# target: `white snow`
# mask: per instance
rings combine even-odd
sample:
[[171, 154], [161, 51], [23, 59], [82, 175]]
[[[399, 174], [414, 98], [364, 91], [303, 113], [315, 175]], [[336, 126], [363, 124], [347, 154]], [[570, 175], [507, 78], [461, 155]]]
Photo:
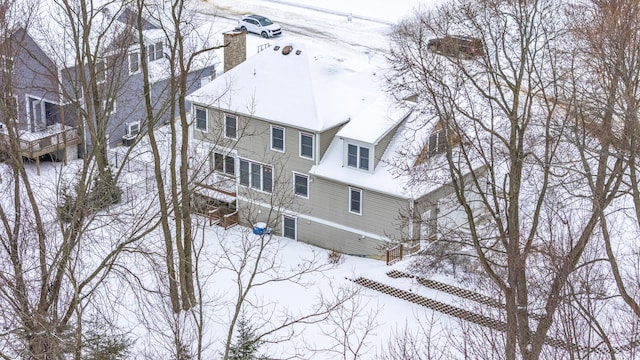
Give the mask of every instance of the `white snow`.
[[[236, 111], [267, 119], [276, 119], [285, 124], [318, 131], [347, 123], [332, 143], [321, 163], [312, 170], [312, 174], [335, 178], [351, 184], [393, 194], [405, 194], [404, 180], [394, 175], [386, 165], [381, 164], [370, 177], [357, 170], [342, 167], [343, 144], [339, 137], [365, 142], [376, 143], [406, 115], [403, 109], [391, 107], [381, 94], [381, 56], [363, 51], [359, 44], [348, 45], [332, 40], [308, 39], [302, 40], [285, 34], [280, 40], [272, 41], [272, 47], [249, 59], [237, 68], [249, 69], [240, 76], [222, 75], [214, 86], [208, 86], [191, 96], [192, 101], [204, 103], [232, 99]], [[401, 269], [407, 264], [401, 262], [389, 268], [383, 261], [346, 256], [343, 264], [327, 267], [325, 271], [307, 274], [297, 282], [276, 282], [257, 288], [248, 300], [263, 306], [249, 311], [252, 321], [268, 330], [284, 314], [300, 315], [310, 310], [321, 296], [331, 297], [343, 289], [355, 288], [350, 279], [362, 276], [409, 290], [443, 302], [453, 302], [451, 295], [421, 287], [409, 279], [391, 279], [385, 273], [394, 268]], [[250, 242], [256, 240], [250, 229], [235, 227], [228, 230], [207, 226], [205, 219], [198, 218], [199, 226], [201, 279], [204, 292], [204, 313], [207, 347], [203, 358], [218, 358], [237, 287], [227, 261], [228, 251], [246, 240]], [[393, 332], [402, 332], [405, 327], [414, 330], [427, 323], [437, 335], [458, 321], [414, 304], [363, 288], [355, 300], [363, 310], [354, 317], [354, 326], [359, 329], [373, 319], [372, 330], [364, 340], [363, 352], [358, 359], [373, 359], [379, 357]], [[352, 25], [345, 22], [344, 14], [353, 14], [353, 22], [373, 19], [385, 23], [394, 22], [422, 2], [418, 0], [329, 0], [319, 3], [313, 0], [261, 1], [215, 0], [213, 4], [240, 8], [265, 7], [276, 13], [294, 8], [312, 9], [313, 13], [341, 17], [338, 35], [348, 32]], [[114, 308], [119, 323], [137, 337], [137, 350], [161, 352], [165, 344], [171, 344], [172, 318], [162, 301], [152, 295], [146, 294], [145, 304], [136, 303], [124, 284], [119, 291], [111, 290], [105, 300]], [[327, 349], [340, 350], [340, 344], [328, 334], [345, 324], [339, 318], [319, 326], [294, 327], [296, 333], [291, 341], [268, 343], [262, 350], [270, 356], [285, 358], [304, 348]], [[273, 262], [265, 273], [285, 275], [297, 269], [308, 259], [318, 258], [320, 264], [325, 264], [328, 251], [287, 239], [274, 237]], [[122, 255], [131, 268], [151, 289], [162, 288], [150, 264], [137, 253]], [[41, 164], [42, 177], [36, 178], [33, 165], [27, 165], [32, 178], [41, 179], [57, 176], [62, 170], [55, 164]], [[152, 233], [141, 248], [163, 252], [158, 233]], [[361, 33], [363, 43], [379, 38], [383, 40], [389, 25], [383, 25], [376, 34]], [[342, 358], [339, 353], [321, 352], [315, 358], [320, 359]], [[281, 48], [294, 43], [293, 54], [282, 55]], [[402, 145], [396, 140], [387, 151], [389, 155]], [[338, 85], [337, 78], [354, 86], [347, 88]], [[253, 36], [248, 42], [252, 45], [264, 41]], [[248, 112], [246, 105], [252, 99], [255, 106]], [[306, 12], [297, 22], [305, 22], [309, 16]], [[274, 106], [286, 98], [288, 106]], [[311, 79], [298, 80], [308, 74], [313, 75]], [[453, 282], [440, 276], [439, 281]], [[275, 45], [280, 45], [280, 51], [274, 51]], [[73, 164], [67, 170], [73, 173]], [[302, 98], [300, 94], [314, 96]]]

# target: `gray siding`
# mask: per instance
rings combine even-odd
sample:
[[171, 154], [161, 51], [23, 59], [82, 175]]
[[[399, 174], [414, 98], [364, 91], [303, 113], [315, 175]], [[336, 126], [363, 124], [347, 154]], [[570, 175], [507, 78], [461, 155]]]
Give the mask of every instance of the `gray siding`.
[[[35, 131], [29, 116], [30, 112], [27, 97], [30, 96], [43, 99], [48, 102], [56, 104], [60, 104], [60, 97], [58, 89], [58, 74], [56, 66], [26, 32], [22, 29], [15, 32], [10, 38], [11, 46], [2, 45], [4, 52], [11, 48], [11, 52], [2, 54], [13, 58], [13, 71], [10, 79], [1, 79], [4, 89], [4, 83], [10, 81], [13, 95], [17, 100], [17, 116], [20, 128], [26, 130]], [[60, 116], [56, 116], [56, 121], [60, 122]]]
[[[304, 214], [286, 213], [296, 219], [297, 241], [303, 242], [330, 250], [334, 250], [345, 254], [370, 257], [382, 259], [384, 255], [384, 249], [389, 248], [389, 242], [380, 239], [363, 236], [360, 232], [333, 226]], [[239, 220], [241, 225], [250, 227], [257, 222], [267, 222], [275, 235], [283, 236], [282, 213], [263, 206], [258, 206], [254, 203], [239, 200], [238, 207], [240, 216]]]
[[313, 216], [344, 225], [344, 226], [366, 232], [377, 234], [381, 236], [392, 235], [398, 233], [398, 223], [397, 219], [400, 209], [406, 207], [408, 200], [398, 198], [364, 189], [362, 189], [362, 215], [354, 214], [349, 212], [349, 185], [336, 182], [316, 177], [311, 184], [310, 197], [306, 202], [306, 207], [312, 209], [309, 214]]
[[[109, 124], [107, 132], [110, 137], [110, 145], [118, 145], [127, 131], [127, 123], [141, 121], [141, 131], [148, 125], [145, 121], [147, 117], [143, 94], [143, 77], [141, 73], [137, 73], [130, 75], [120, 74], [124, 81], [121, 89], [116, 96], [116, 100], [117, 108], [115, 113], [110, 116], [109, 120]], [[176, 108], [172, 114], [170, 105], [171, 101], [170, 79], [165, 79], [152, 84], [150, 93], [151, 103], [155, 113], [154, 115], [155, 126], [163, 125], [175, 118], [179, 113], [179, 109], [177, 109], [177, 101], [173, 100]], [[188, 86], [187, 95], [200, 87], [200, 79], [205, 76], [209, 76], [213, 70], [213, 66], [195, 71], [188, 74], [187, 82]], [[125, 64], [120, 71], [128, 73], [128, 64]], [[186, 106], [186, 111], [190, 110], [190, 105], [187, 101]]]
[[322, 158], [339, 130], [342, 128], [342, 125], [331, 129], [327, 130], [320, 134], [319, 147], [320, 145], [320, 158]]
[[[281, 214], [274, 215], [275, 208], [282, 206], [278, 211], [285, 212], [297, 218], [297, 240], [328, 249], [333, 249], [344, 253], [367, 256], [382, 257], [389, 238], [400, 238], [399, 213], [408, 206], [408, 200], [367, 190], [362, 188], [362, 215], [349, 213], [349, 185], [326, 179], [309, 176], [309, 199], [294, 196], [293, 181], [293, 172], [307, 174], [318, 159], [312, 160], [300, 157], [300, 130], [285, 126], [285, 152], [271, 150], [271, 123], [256, 119], [250, 119], [242, 116], [238, 118], [239, 137], [237, 141], [224, 140], [222, 135], [224, 110], [208, 109], [208, 133], [194, 130], [194, 138], [208, 141], [213, 144], [236, 150], [238, 157], [272, 165], [274, 169], [274, 196], [256, 191], [250, 191], [242, 186], [238, 187], [238, 202], [239, 216], [242, 223], [249, 226], [259, 221], [267, 222], [276, 234], [281, 234]], [[338, 129], [334, 128], [314, 138], [316, 150], [325, 151]], [[240, 167], [236, 166], [236, 176]], [[258, 212], [260, 206], [264, 207]]]
[[375, 149], [374, 168], [378, 165], [379, 162], [386, 150], [389, 144], [393, 138], [396, 133], [398, 127], [397, 125], [394, 129], [387, 134], [375, 145]]

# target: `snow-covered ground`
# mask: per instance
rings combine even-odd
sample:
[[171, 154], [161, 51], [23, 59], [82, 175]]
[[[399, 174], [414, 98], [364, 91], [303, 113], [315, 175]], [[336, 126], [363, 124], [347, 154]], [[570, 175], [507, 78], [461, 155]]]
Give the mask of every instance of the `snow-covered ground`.
[[[251, 306], [245, 308], [251, 323], [261, 332], [272, 330], [279, 322], [314, 312], [317, 306], [349, 291], [358, 292], [339, 312], [317, 324], [290, 327], [265, 338], [270, 341], [260, 349], [266, 355], [278, 358], [294, 358], [303, 353], [305, 358], [326, 359], [342, 359], [346, 358], [371, 359], [380, 358], [393, 335], [409, 332], [438, 343], [441, 349], [451, 343], [450, 354], [437, 354], [441, 358], [457, 358], [460, 343], [446, 336], [458, 332], [459, 320], [404, 300], [361, 287], [351, 280], [364, 277], [444, 303], [486, 313], [494, 311], [441, 291], [430, 289], [411, 279], [390, 277], [386, 274], [393, 269], [404, 271], [408, 263], [400, 262], [388, 267], [383, 261], [346, 256], [340, 264], [329, 264], [329, 251], [284, 238], [274, 237], [269, 247], [266, 265], [257, 280], [265, 285], [255, 287], [248, 297]], [[253, 13], [265, 15], [282, 24], [284, 33], [278, 40], [303, 40], [339, 57], [358, 57], [384, 66], [384, 55], [388, 46], [387, 36], [392, 24], [419, 6], [432, 6], [436, 1], [404, 0], [389, 1], [385, 0], [202, 0], [199, 6], [203, 17], [212, 19], [221, 31], [233, 28], [239, 15]], [[238, 226], [226, 230], [208, 225], [205, 219], [198, 217], [198, 274], [203, 297], [201, 303], [205, 345], [203, 359], [217, 359], [222, 349], [238, 289], [237, 278], [233, 269], [244, 245], [251, 250], [262, 239], [249, 229]], [[177, 319], [154, 294], [141, 292], [147, 299], [131, 297], [126, 283], [118, 289], [110, 289], [104, 303], [113, 304], [116, 322], [135, 339], [137, 354], [165, 354], [173, 339], [172, 331], [184, 331], [173, 327], [175, 323], [188, 323], [191, 319]], [[147, 259], [162, 253], [161, 237], [158, 233], [149, 235], [143, 247], [149, 255], [143, 259], [137, 257], [141, 252], [121, 255], [123, 260], [151, 291], [160, 286], [157, 271]], [[67, 172], [60, 164], [44, 163], [41, 169], [41, 180]], [[257, 47], [274, 39], [265, 40], [255, 35], [248, 35], [248, 57]], [[287, 281], [269, 281], [284, 278], [299, 272], [310, 264], [321, 267]], [[454, 279], [439, 275], [432, 279], [454, 285]], [[348, 352], [356, 350], [346, 347], [348, 342], [351, 346], [362, 344], [357, 356]], [[348, 328], [352, 334], [346, 338], [339, 333]], [[35, 178], [35, 165], [28, 164], [28, 169]], [[143, 199], [147, 194], [140, 189], [139, 198]], [[68, 171], [73, 171], [74, 164], [70, 164]], [[421, 329], [432, 334], [420, 334]]]

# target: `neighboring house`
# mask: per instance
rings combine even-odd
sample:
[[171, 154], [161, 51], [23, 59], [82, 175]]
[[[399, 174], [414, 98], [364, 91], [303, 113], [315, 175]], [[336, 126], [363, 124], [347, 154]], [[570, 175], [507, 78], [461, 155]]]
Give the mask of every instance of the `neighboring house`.
[[[191, 95], [194, 139], [201, 140], [208, 153], [211, 169], [215, 173], [203, 180], [208, 191], [200, 193], [220, 199], [227, 206], [238, 208], [240, 223], [266, 221], [271, 209], [279, 209], [281, 217], [267, 225], [276, 234], [347, 254], [381, 257], [387, 247], [400, 240], [428, 238], [441, 221], [436, 218], [437, 208], [451, 199], [452, 189], [441, 184], [427, 184], [418, 190], [410, 186], [409, 181], [394, 165], [409, 136], [406, 124], [412, 118], [411, 106], [399, 106], [382, 88], [383, 79], [370, 64], [354, 62], [329, 53], [314, 53], [312, 48], [301, 44], [276, 43], [225, 73]], [[411, 165], [424, 163], [424, 158], [445, 151], [438, 127], [416, 139], [413, 158], [401, 160]], [[226, 176], [232, 183], [235, 190], [215, 194], [216, 183]], [[458, 210], [446, 212], [457, 223], [465, 216]], [[399, 214], [414, 211], [408, 222], [399, 222]]]
[[24, 29], [18, 29], [6, 38], [6, 42], [2, 44], [2, 70], [0, 74], [0, 86], [2, 90], [2, 112], [0, 112], [0, 142], [5, 144], [9, 142], [8, 127], [10, 121], [18, 133], [21, 155], [38, 161], [40, 156], [48, 154], [57, 159], [73, 159], [77, 157], [77, 148], [80, 143], [80, 138], [73, 120], [66, 116], [65, 103], [60, 93], [55, 62], [51, 59]]
[[[1, 47], [2, 70], [0, 80], [3, 91], [2, 105], [13, 110], [0, 112], [0, 142], [8, 142], [7, 125], [10, 117], [15, 119], [19, 129], [20, 144], [23, 156], [39, 161], [40, 156], [49, 154], [56, 160], [77, 158], [91, 149], [91, 140], [88, 127], [77, 123], [79, 109], [87, 108], [78, 66], [86, 68], [87, 64], [78, 64], [73, 46], [61, 39], [70, 39], [70, 29], [64, 26], [64, 15], [55, 14], [55, 6], [42, 2], [40, 6], [52, 12], [43, 14], [41, 20], [27, 31], [18, 26]], [[97, 83], [103, 94], [111, 94], [102, 99], [96, 111], [103, 112], [97, 116], [107, 119], [106, 135], [109, 146], [130, 145], [145, 126], [146, 109], [144, 105], [143, 77], [141, 69], [140, 45], [129, 36], [130, 41], [124, 42], [117, 35], [126, 31], [133, 23], [134, 14], [127, 7], [117, 7], [115, 3], [110, 3], [106, 6], [95, 8], [95, 32], [112, 35], [110, 44], [103, 40], [103, 57], [96, 62]], [[176, 117], [169, 110], [170, 63], [166, 51], [169, 34], [161, 29], [155, 21], [147, 20], [142, 23], [149, 72], [151, 103], [158, 116], [155, 124], [162, 124]], [[219, 61], [213, 52], [208, 52], [199, 57], [188, 76], [187, 94], [215, 77], [215, 68]], [[78, 133], [81, 128], [86, 129], [84, 134]], [[136, 35], [130, 27], [128, 33]]]

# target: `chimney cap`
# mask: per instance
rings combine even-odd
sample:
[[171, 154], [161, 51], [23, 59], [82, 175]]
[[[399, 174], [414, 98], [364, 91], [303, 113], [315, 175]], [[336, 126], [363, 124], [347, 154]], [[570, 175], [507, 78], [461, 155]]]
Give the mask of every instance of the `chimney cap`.
[[235, 30], [230, 30], [223, 33], [223, 35], [230, 35], [232, 36], [237, 35], [246, 34], [246, 32], [242, 30], [234, 29]]

